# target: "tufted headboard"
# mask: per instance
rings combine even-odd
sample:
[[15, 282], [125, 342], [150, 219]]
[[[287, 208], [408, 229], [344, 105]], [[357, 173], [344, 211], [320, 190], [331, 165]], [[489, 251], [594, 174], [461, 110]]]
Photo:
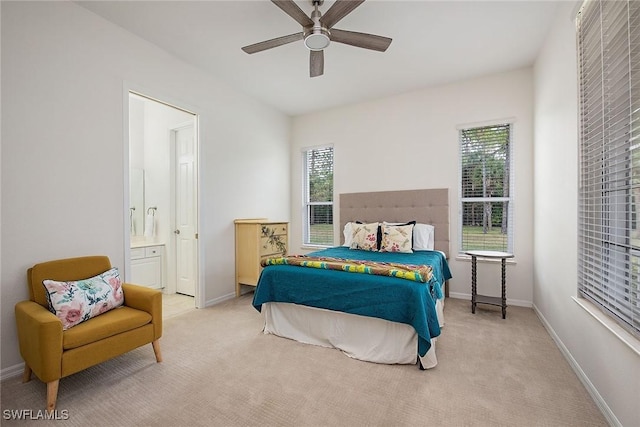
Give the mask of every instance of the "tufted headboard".
[[374, 222], [378, 221], [399, 222], [405, 222], [414, 220], [420, 223], [430, 224], [435, 227], [434, 248], [443, 252], [448, 256], [450, 239], [449, 228], [449, 189], [422, 189], [420, 190], [407, 190], [340, 194], [339, 198], [340, 204], [340, 233], [341, 243], [343, 243], [342, 231], [346, 223], [351, 221]]

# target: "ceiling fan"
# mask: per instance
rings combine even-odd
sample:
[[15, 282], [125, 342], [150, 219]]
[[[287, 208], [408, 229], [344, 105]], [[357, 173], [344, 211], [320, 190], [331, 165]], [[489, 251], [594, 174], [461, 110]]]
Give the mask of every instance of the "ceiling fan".
[[250, 45], [243, 47], [242, 50], [249, 54], [259, 52], [303, 39], [305, 45], [310, 51], [310, 77], [316, 77], [322, 75], [324, 71], [324, 59], [323, 50], [329, 45], [331, 41], [382, 52], [386, 50], [393, 39], [385, 37], [364, 33], [335, 29], [334, 25], [366, 0], [336, 0], [323, 16], [317, 8], [323, 4], [325, 0], [311, 0], [314, 9], [310, 16], [306, 15], [293, 0], [270, 0], [277, 6], [303, 26], [303, 31]]

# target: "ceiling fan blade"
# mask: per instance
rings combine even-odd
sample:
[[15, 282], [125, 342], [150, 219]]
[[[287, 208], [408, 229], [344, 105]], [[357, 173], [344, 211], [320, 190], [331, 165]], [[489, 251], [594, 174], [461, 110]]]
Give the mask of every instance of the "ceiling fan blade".
[[336, 0], [335, 2], [324, 15], [320, 18], [320, 22], [329, 29], [366, 0]]
[[313, 26], [313, 22], [307, 14], [305, 14], [293, 0], [272, 0], [273, 3], [294, 19], [300, 24], [304, 27]]
[[322, 50], [318, 51], [310, 51], [310, 77], [315, 77], [323, 75], [324, 69], [324, 58], [323, 51]]
[[362, 48], [384, 52], [388, 48], [392, 41], [391, 38], [370, 34], [350, 31], [335, 29], [331, 29], [330, 40], [336, 42], [346, 44]]
[[242, 50], [249, 54], [255, 53], [276, 47], [296, 41], [303, 40], [303, 32], [288, 35], [265, 41], [242, 47]]

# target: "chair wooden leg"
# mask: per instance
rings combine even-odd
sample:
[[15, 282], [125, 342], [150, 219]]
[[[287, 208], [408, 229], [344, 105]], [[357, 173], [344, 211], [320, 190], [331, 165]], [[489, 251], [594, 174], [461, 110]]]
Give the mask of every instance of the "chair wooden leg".
[[152, 342], [152, 344], [155, 356], [158, 363], [162, 362], [162, 357], [160, 347], [159, 340], [156, 340]]
[[31, 379], [32, 371], [30, 367], [26, 362], [23, 374], [22, 381], [24, 383], [29, 382]]
[[47, 383], [47, 411], [52, 412], [55, 410], [57, 398], [59, 382], [59, 379]]

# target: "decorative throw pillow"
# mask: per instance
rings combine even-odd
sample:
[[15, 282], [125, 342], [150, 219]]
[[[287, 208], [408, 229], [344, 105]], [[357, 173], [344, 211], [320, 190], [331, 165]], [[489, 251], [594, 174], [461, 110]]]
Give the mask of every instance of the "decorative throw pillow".
[[382, 223], [382, 239], [380, 249], [381, 252], [395, 252], [412, 253], [412, 242], [413, 224], [403, 225], [390, 225]]
[[82, 322], [120, 306], [124, 304], [124, 296], [121, 286], [121, 281], [117, 267], [115, 267], [95, 277], [77, 281], [62, 282], [51, 280], [44, 280], [43, 284], [45, 288], [50, 310], [62, 321], [64, 331]]
[[414, 242], [416, 229], [415, 224], [416, 226], [416, 221], [414, 220], [406, 222], [402, 223], [394, 222], [393, 223], [385, 221], [384, 220], [382, 224], [378, 231], [378, 247], [381, 248], [382, 246], [382, 227], [383, 225], [392, 226], [399, 226], [414, 225], [412, 239], [411, 244], [411, 248], [414, 249]]
[[377, 241], [378, 223], [361, 224], [352, 223], [352, 241], [349, 249], [357, 249], [369, 251], [377, 251], [378, 249]]

